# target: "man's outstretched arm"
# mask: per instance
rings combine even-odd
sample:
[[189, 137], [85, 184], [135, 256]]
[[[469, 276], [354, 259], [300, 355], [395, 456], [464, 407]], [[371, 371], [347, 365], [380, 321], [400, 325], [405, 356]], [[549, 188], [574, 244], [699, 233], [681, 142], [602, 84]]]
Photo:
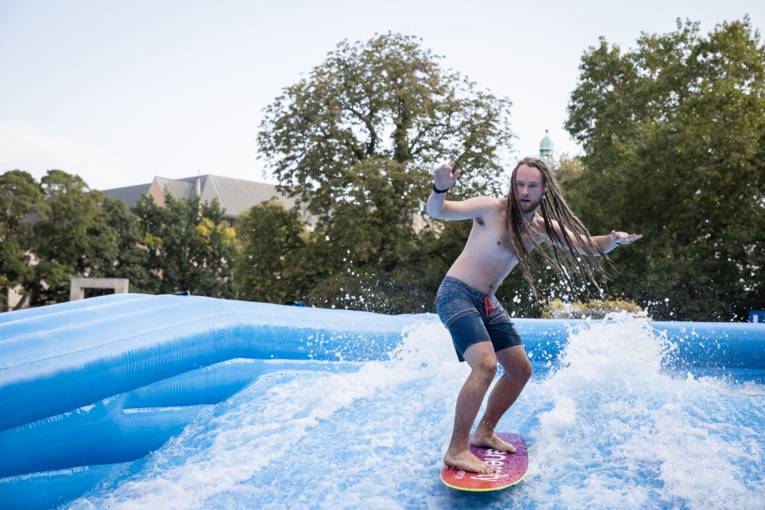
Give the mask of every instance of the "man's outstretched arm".
[[456, 183], [460, 176], [460, 170], [454, 168], [453, 162], [441, 166], [434, 170], [434, 187], [427, 201], [426, 210], [427, 214], [433, 218], [447, 220], [460, 220], [471, 219], [482, 216], [493, 200], [486, 197], [476, 197], [461, 201], [448, 201], [444, 199], [448, 189]]
[[[609, 235], [604, 235], [592, 236], [592, 240], [601, 251], [606, 254], [614, 250], [617, 246], [628, 245], [642, 238], [642, 234], [629, 234], [625, 232], [612, 230]], [[586, 240], [577, 236], [566, 228], [565, 233], [578, 253], [583, 254], [591, 253], [594, 257], [601, 254], [598, 250], [588, 249]], [[552, 221], [551, 227], [556, 235], [554, 239], [549, 240], [562, 248], [567, 248], [564, 238], [564, 234], [562, 228], [556, 221]]]

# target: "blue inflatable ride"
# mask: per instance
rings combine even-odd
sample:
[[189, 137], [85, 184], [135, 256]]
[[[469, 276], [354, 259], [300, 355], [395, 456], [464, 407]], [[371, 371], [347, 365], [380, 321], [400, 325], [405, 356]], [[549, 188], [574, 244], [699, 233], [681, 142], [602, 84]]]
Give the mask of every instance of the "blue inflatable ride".
[[456, 360], [447, 332], [433, 314], [391, 316], [364, 312], [297, 307], [186, 296], [123, 294], [0, 314], [0, 508], [117, 508], [330, 507], [334, 508], [511, 507], [651, 507], [688, 508], [719, 506], [765, 507], [765, 379], [765, 324], [655, 322], [624, 315], [601, 321], [515, 320], [536, 374], [501, 424], [502, 429], [522, 432], [529, 440], [530, 474], [523, 484], [495, 496], [458, 494], [437, 482], [441, 459], [450, 432], [454, 400], [468, 368]]

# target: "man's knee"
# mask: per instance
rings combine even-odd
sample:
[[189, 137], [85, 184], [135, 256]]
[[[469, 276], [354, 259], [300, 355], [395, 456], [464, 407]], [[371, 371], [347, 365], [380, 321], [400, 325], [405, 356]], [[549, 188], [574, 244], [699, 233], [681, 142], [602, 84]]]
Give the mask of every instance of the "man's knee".
[[497, 369], [497, 358], [489, 341], [476, 343], [470, 346], [466, 352], [465, 357], [471, 369], [474, 376], [490, 381], [496, 375]]
[[527, 381], [531, 378], [533, 371], [532, 367], [529, 361], [525, 359], [525, 362], [521, 363], [518, 372], [518, 377], [526, 381]]
[[528, 358], [525, 356], [520, 357], [516, 356], [509, 358], [506, 356], [502, 359], [503, 367], [507, 373], [508, 376], [514, 379], [526, 382], [531, 378], [533, 370]]
[[471, 365], [471, 368], [476, 375], [489, 380], [493, 379], [497, 372], [497, 361], [496, 357], [486, 355], [480, 358]]

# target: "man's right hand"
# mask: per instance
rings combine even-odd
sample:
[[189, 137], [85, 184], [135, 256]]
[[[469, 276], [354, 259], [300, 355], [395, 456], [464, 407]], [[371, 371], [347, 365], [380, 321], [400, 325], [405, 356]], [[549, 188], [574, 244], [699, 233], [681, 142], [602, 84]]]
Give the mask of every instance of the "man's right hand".
[[455, 168], [455, 163], [452, 161], [437, 168], [433, 171], [434, 181], [434, 185], [440, 190], [450, 188], [459, 178], [461, 174], [461, 170]]

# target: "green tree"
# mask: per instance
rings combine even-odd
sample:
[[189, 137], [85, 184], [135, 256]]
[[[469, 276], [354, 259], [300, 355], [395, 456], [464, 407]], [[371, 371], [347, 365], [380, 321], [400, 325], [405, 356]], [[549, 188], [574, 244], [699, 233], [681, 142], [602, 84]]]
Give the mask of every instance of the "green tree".
[[95, 276], [107, 265], [118, 258], [118, 234], [107, 226], [101, 205], [104, 196], [99, 192], [91, 190], [80, 177], [60, 170], [51, 170], [39, 182], [46, 201], [45, 213], [37, 216], [33, 229], [33, 252], [40, 262], [34, 266], [35, 276], [31, 286], [33, 304], [37, 305], [54, 303], [68, 300], [70, 279], [76, 276]]
[[144, 245], [148, 248], [147, 266], [152, 276], [145, 283], [145, 290], [156, 293], [169, 293], [187, 290], [193, 294], [215, 297], [233, 297], [232, 278], [232, 265], [236, 254], [235, 231], [223, 218], [224, 211], [216, 200], [202, 203], [198, 197], [192, 200], [175, 199], [167, 192], [164, 207], [158, 206], [150, 196], [143, 196], [133, 210], [138, 217]]
[[33, 235], [33, 226], [35, 218], [46, 214], [45, 209], [46, 205], [40, 186], [29, 173], [19, 170], [5, 172], [0, 178], [0, 284], [1, 296], [0, 308], [5, 308], [6, 290], [20, 285], [25, 289], [30, 287], [36, 276], [32, 265]]
[[137, 219], [123, 203], [112, 199], [95, 190], [91, 190], [81, 178], [60, 170], [51, 170], [37, 183], [29, 173], [16, 170], [0, 176], [0, 207], [3, 213], [2, 223], [0, 227], [2, 267], [0, 274], [0, 287], [22, 286], [25, 293], [31, 295], [33, 304], [47, 304], [68, 300], [70, 279], [76, 276], [129, 278], [132, 291], [141, 291], [148, 276], [145, 266], [147, 255], [145, 247], [141, 247]]
[[236, 229], [239, 249], [235, 266], [234, 277], [237, 298], [242, 299], [279, 303], [302, 298], [306, 290], [302, 283], [306, 281], [304, 268], [306, 239], [307, 232], [299, 215], [293, 211], [289, 211], [276, 201], [267, 201], [253, 207], [238, 218]]
[[587, 225], [598, 231], [617, 228], [645, 233], [645, 238], [630, 249], [613, 254], [620, 275], [611, 282], [611, 291], [647, 303], [662, 303], [653, 309], [654, 316], [693, 319], [741, 319], [749, 308], [765, 306], [763, 268], [765, 264], [765, 111], [765, 51], [749, 19], [717, 25], [706, 37], [699, 33], [699, 24], [678, 21], [677, 31], [665, 34], [642, 34], [635, 49], [624, 52], [603, 40], [583, 55], [579, 82], [571, 97], [566, 128], [584, 147], [583, 170], [566, 184]]
[[115, 258], [104, 257], [100, 250], [93, 258], [89, 272], [92, 277], [104, 277], [125, 278], [129, 279], [131, 292], [147, 292], [151, 290], [150, 275], [147, 269], [148, 255], [147, 249], [143, 242], [138, 218], [124, 202], [100, 194], [101, 206], [104, 217], [103, 228], [111, 230], [116, 237], [117, 249], [117, 254]]
[[[418, 38], [390, 33], [376, 36], [364, 43], [341, 42], [307, 77], [288, 87], [266, 109], [258, 139], [259, 148], [284, 190], [293, 196], [318, 220], [309, 243], [314, 267], [325, 281], [317, 283], [313, 297], [329, 301], [345, 296], [341, 282], [349, 272], [367, 274], [378, 279], [389, 279], [395, 274], [407, 274], [411, 284], [433, 278], [415, 267], [421, 250], [420, 235], [431, 227], [417, 232], [413, 220], [420, 214], [431, 183], [430, 171], [438, 161], [455, 160], [463, 170], [463, 178], [452, 196], [486, 193], [504, 193], [500, 160], [509, 148], [509, 101], [481, 90], [461, 74], [443, 69], [434, 53], [421, 47]], [[409, 307], [419, 309], [419, 298], [413, 298]]]

